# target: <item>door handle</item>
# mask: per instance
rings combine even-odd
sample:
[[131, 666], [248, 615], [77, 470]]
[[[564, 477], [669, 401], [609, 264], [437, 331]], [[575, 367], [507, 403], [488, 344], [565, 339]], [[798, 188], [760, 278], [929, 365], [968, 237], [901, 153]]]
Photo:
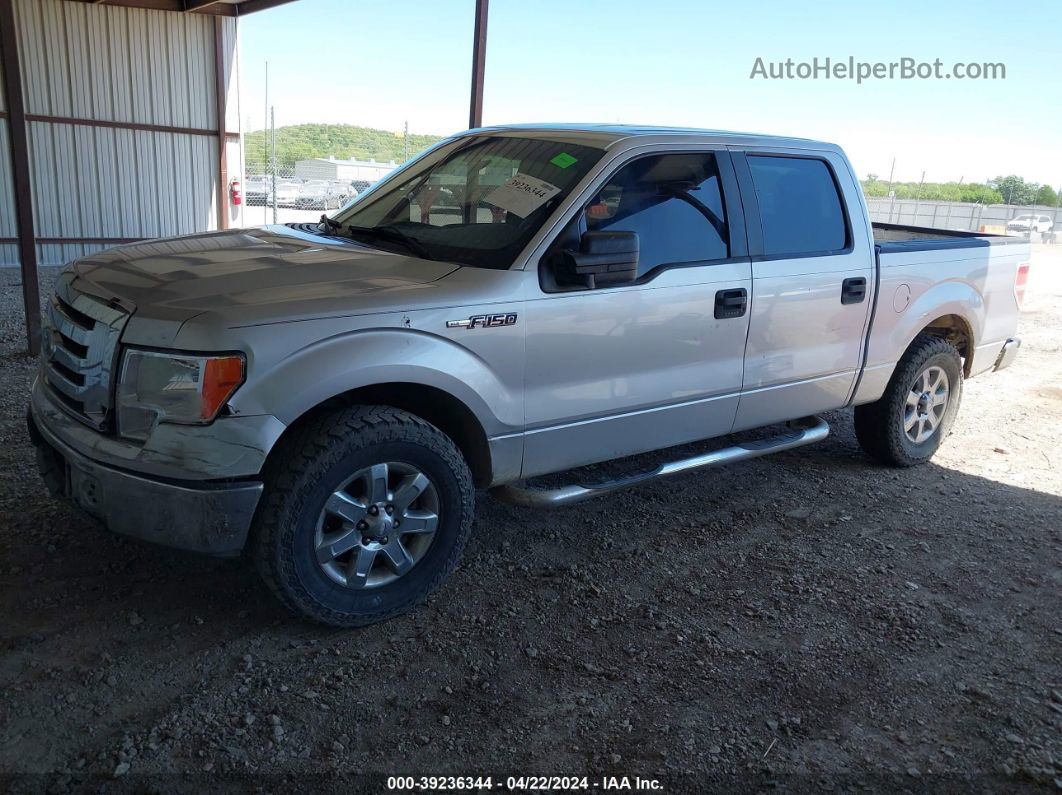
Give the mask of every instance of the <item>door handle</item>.
[[721, 290], [716, 293], [714, 315], [715, 319], [729, 319], [744, 316], [747, 306], [747, 290], [743, 288]]
[[859, 303], [863, 301], [866, 295], [866, 290], [867, 282], [865, 277], [846, 278], [842, 284], [841, 299], [841, 303], [845, 305]]

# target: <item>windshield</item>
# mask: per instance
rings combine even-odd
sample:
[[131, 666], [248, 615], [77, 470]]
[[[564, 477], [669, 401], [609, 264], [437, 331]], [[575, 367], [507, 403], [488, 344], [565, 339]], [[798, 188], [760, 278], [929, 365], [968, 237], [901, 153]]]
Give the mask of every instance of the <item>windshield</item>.
[[507, 269], [548, 217], [603, 154], [598, 148], [554, 141], [497, 136], [476, 136], [461, 139], [413, 162], [384, 185], [335, 214], [327, 225], [352, 238], [416, 253], [421, 257], [497, 269]]

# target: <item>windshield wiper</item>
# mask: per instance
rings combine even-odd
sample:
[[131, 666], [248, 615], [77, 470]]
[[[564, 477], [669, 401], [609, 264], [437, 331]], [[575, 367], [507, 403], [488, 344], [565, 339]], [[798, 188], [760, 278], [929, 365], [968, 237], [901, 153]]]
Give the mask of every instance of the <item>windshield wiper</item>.
[[419, 240], [393, 227], [386, 226], [364, 227], [351, 225], [346, 227], [351, 235], [363, 235], [399, 243], [403, 245], [419, 257], [428, 260], [435, 259]]
[[329, 230], [342, 232], [343, 228], [343, 225], [330, 218], [326, 214], [322, 214], [320, 218], [320, 224], [325, 227], [325, 231], [328, 232]]

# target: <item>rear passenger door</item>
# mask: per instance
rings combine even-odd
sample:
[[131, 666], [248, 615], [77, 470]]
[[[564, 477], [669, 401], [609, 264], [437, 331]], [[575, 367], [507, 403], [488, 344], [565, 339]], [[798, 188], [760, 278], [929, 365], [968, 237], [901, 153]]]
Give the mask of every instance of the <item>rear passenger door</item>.
[[862, 207], [859, 189], [843, 156], [827, 151], [746, 149], [733, 155], [746, 213], [753, 281], [750, 319], [741, 396], [734, 427], [737, 431], [841, 407], [847, 402], [861, 363], [874, 283], [874, 256], [865, 214], [849, 214], [848, 207]]

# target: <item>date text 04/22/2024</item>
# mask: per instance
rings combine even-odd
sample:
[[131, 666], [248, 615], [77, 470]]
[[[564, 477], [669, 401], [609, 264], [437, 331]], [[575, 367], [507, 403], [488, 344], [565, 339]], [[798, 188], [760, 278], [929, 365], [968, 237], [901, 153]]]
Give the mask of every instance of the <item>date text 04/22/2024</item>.
[[538, 791], [542, 792], [559, 791], [635, 791], [658, 792], [663, 790], [663, 784], [657, 779], [626, 776], [606, 776], [596, 779], [585, 776], [509, 776], [505, 777], [479, 776], [389, 776], [386, 783], [388, 791], [403, 792], [481, 791]]

